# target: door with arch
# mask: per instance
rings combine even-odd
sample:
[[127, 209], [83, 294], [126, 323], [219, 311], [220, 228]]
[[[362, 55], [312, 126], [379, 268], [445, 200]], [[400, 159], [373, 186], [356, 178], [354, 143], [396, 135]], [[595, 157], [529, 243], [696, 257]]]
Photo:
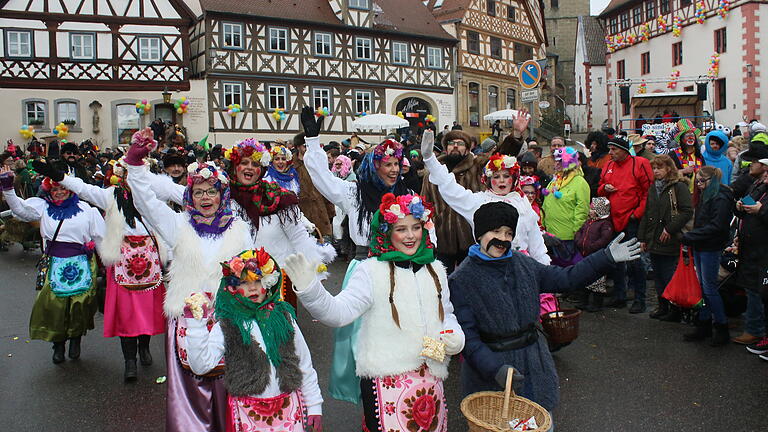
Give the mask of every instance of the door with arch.
[[431, 104], [422, 98], [414, 97], [408, 97], [398, 102], [396, 106], [396, 112], [402, 112], [409, 124], [408, 130], [409, 134], [420, 134], [427, 125], [426, 116], [432, 114], [432, 108]]

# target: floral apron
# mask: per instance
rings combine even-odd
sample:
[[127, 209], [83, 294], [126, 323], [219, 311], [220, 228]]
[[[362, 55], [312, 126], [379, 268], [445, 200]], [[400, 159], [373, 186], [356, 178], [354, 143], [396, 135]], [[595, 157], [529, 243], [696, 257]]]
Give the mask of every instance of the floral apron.
[[121, 245], [121, 260], [114, 267], [114, 278], [117, 283], [129, 290], [151, 290], [159, 286], [162, 282], [162, 270], [159, 252], [153, 240], [150, 236], [125, 236]]
[[372, 418], [366, 418], [362, 429], [367, 432], [385, 431], [390, 432], [446, 432], [448, 424], [447, 408], [444, 396], [444, 389], [442, 380], [433, 376], [424, 364], [417, 370], [409, 372], [403, 374], [371, 379], [363, 379], [361, 391], [365, 393], [372, 391], [375, 399], [375, 407], [371, 407], [366, 403], [367, 397], [363, 395], [365, 417], [375, 416], [376, 430], [365, 425], [372, 425]]
[[289, 394], [284, 394], [271, 398], [238, 397], [230, 395], [228, 400], [229, 404], [232, 431], [239, 432], [306, 432], [305, 409], [301, 392], [297, 390]]
[[89, 257], [85, 254], [63, 258], [54, 256], [50, 257], [49, 278], [52, 293], [57, 297], [67, 297], [76, 296], [84, 293], [91, 288], [92, 280]]

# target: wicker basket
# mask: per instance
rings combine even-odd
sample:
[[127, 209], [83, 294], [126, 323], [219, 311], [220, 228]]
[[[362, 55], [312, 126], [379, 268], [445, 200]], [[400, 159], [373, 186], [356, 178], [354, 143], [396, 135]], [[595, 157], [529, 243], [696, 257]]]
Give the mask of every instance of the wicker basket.
[[563, 344], [570, 343], [578, 337], [579, 327], [579, 319], [582, 311], [575, 309], [562, 309], [552, 312], [546, 313], [541, 315], [542, 325], [550, 343], [557, 344]]
[[539, 427], [531, 432], [547, 432], [551, 426], [551, 417], [547, 410], [540, 405], [528, 399], [515, 395], [512, 385], [513, 369], [509, 368], [504, 392], [479, 392], [469, 395], [461, 402], [460, 409], [467, 420], [470, 432], [500, 432], [512, 430], [508, 425], [509, 420], [517, 418], [526, 420], [534, 416]]

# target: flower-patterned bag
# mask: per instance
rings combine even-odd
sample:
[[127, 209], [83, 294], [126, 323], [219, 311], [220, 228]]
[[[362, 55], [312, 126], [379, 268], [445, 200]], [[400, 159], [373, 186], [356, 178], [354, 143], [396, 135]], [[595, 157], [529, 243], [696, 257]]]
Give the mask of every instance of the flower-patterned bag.
[[92, 276], [89, 257], [85, 254], [65, 258], [59, 257], [51, 257], [50, 262], [49, 274], [51, 290], [56, 297], [69, 297], [79, 295], [89, 290], [92, 284]]
[[43, 288], [47, 279], [50, 263], [50, 257], [48, 254], [51, 242], [55, 241], [57, 237], [63, 222], [63, 219], [59, 221], [51, 241], [46, 243], [46, 247], [37, 264], [36, 267], [38, 270], [36, 278], [36, 290], [39, 291]]
[[162, 284], [162, 267], [157, 245], [152, 236], [125, 236], [121, 245], [121, 261], [115, 264], [114, 278], [117, 283], [129, 290], [136, 291], [151, 290]]

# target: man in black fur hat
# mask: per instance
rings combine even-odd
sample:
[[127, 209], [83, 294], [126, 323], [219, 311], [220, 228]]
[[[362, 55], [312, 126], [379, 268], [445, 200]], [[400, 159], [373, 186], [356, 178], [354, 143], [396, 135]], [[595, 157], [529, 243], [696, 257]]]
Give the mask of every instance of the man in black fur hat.
[[87, 169], [82, 165], [80, 151], [77, 145], [73, 143], [67, 142], [61, 146], [60, 151], [61, 158], [56, 167], [67, 174], [78, 178], [91, 185], [93, 182], [92, 174], [89, 174]]

